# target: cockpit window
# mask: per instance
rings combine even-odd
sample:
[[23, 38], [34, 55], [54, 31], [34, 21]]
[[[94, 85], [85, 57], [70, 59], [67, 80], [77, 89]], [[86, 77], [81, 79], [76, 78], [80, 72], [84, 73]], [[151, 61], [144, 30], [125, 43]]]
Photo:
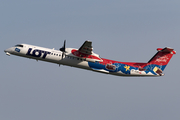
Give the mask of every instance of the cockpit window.
[[23, 45], [17, 44], [19, 45], [15, 45], [15, 47], [23, 47]]

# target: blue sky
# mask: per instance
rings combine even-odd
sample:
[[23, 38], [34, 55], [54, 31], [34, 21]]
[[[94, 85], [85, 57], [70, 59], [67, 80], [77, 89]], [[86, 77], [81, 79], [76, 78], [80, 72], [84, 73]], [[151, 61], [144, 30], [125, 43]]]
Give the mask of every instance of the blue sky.
[[[41, 0], [37, 1], [17, 0], [15, 1], [9, 0], [0, 2], [0, 40], [1, 53], [0, 86], [0, 115], [1, 119], [12, 120], [37, 120], [41, 119], [46, 120], [52, 119], [53, 120], [61, 119], [68, 120], [93, 120], [110, 120], [108, 119], [135, 120], [159, 120], [180, 119], [179, 111], [180, 111], [179, 76], [179, 60], [180, 58], [178, 54], [180, 41], [180, 15], [179, 0], [132, 0], [128, 1], [122, 0], [93, 0], [89, 1], [83, 0], [60, 0]], [[103, 74], [66, 66], [59, 66], [55, 64], [32, 60], [15, 56], [8, 57], [4, 54], [4, 50], [19, 43], [25, 43], [50, 48], [59, 49], [63, 44], [65, 38], [67, 41], [67, 47], [79, 48], [85, 40], [91, 40], [93, 43], [94, 52], [105, 58], [121, 61], [146, 62], [156, 53], [156, 48], [169, 46], [173, 48], [178, 52], [172, 59], [164, 71], [165, 76], [153, 78], [139, 77], [121, 77]]]

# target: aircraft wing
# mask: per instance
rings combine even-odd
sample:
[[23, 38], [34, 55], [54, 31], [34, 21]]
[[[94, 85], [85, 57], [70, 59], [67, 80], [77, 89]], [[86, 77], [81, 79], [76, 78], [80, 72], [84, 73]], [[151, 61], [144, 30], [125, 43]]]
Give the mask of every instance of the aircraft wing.
[[85, 54], [90, 55], [92, 54], [92, 50], [93, 50], [92, 46], [92, 42], [90, 41], [85, 41], [83, 45], [80, 47], [78, 51]]
[[92, 46], [92, 42], [90, 41], [85, 41], [81, 47], [77, 50], [77, 49], [72, 50], [71, 52], [74, 56], [78, 57], [83, 58], [87, 61], [94, 62], [98, 61], [102, 61], [102, 60], [99, 56], [99, 55], [94, 53], [92, 50], [93, 50]]

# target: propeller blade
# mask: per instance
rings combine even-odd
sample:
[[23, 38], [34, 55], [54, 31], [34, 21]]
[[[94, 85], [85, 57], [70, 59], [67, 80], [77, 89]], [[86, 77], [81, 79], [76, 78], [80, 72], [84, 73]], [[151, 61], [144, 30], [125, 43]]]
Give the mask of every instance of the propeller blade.
[[62, 48], [59, 49], [60, 51], [65, 52], [66, 42], [66, 40], [64, 40], [64, 44]]
[[58, 49], [61, 51], [62, 51], [62, 59], [63, 59], [66, 47], [66, 40], [64, 40], [64, 44], [62, 48]]
[[63, 51], [62, 55], [62, 59], [63, 59], [64, 53]]

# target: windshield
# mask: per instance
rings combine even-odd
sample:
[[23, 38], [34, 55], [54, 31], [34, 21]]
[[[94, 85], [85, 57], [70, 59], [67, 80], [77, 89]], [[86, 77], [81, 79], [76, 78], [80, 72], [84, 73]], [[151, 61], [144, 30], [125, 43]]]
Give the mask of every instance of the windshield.
[[15, 47], [23, 47], [23, 45], [17, 44], [19, 45], [15, 45]]

